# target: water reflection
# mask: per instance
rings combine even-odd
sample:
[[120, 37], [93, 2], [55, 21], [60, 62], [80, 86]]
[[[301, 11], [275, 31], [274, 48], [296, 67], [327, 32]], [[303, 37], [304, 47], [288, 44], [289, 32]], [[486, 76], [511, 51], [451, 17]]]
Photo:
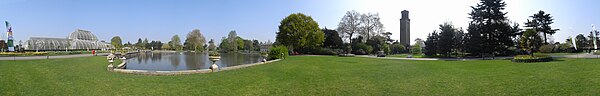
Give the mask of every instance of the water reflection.
[[[186, 53], [173, 52], [148, 53], [140, 53], [136, 55], [132, 55], [128, 61], [127, 65], [127, 69], [150, 70], [188, 70], [203, 69], [207, 69], [213, 63], [208, 59], [208, 55], [205, 53], [184, 52]], [[259, 62], [263, 58], [258, 54], [253, 54], [231, 53], [222, 53], [220, 61], [215, 62], [221, 67], [236, 66], [236, 65], [249, 64]]]

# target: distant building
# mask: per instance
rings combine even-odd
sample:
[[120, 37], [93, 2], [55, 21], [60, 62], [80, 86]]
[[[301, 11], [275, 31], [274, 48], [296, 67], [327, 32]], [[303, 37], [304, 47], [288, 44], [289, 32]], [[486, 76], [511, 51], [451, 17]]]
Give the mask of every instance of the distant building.
[[400, 44], [402, 44], [406, 46], [409, 46], [410, 44], [410, 25], [409, 12], [406, 10], [402, 10], [404, 11], [401, 11], [402, 16], [400, 20], [400, 39], [399, 37]]
[[269, 40], [268, 42], [261, 43], [260, 46], [260, 52], [269, 52], [271, 47], [272, 47], [273, 42], [272, 44]]
[[23, 46], [25, 50], [34, 50], [38, 51], [38, 50], [42, 51], [53, 50], [82, 50], [103, 49], [111, 49], [115, 48], [110, 44], [105, 42], [98, 41], [97, 37], [89, 31], [85, 30], [77, 29], [76, 31], [71, 33], [67, 38], [61, 38], [39, 37], [30, 37], [30, 39], [25, 42]]

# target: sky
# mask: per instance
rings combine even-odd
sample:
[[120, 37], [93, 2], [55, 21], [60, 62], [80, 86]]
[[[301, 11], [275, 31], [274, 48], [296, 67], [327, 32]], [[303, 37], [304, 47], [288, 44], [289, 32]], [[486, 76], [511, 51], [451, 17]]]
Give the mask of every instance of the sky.
[[[424, 38], [434, 30], [438, 30], [439, 24], [450, 22], [458, 28], [466, 28], [470, 20], [468, 14], [471, 10], [470, 6], [474, 6], [480, 1], [476, 0], [0, 0], [0, 21], [10, 21], [15, 39], [25, 41], [32, 37], [49, 37], [64, 38], [77, 29], [91, 30], [99, 39], [108, 41], [114, 36], [120, 36], [124, 42], [136, 43], [138, 38], [147, 38], [151, 40], [159, 40], [167, 43], [173, 35], [178, 35], [183, 39], [192, 29], [200, 29], [202, 34], [209, 40], [214, 38], [217, 42], [227, 35], [229, 31], [235, 30], [240, 37], [248, 39], [255, 39], [261, 41], [275, 41], [275, 37], [280, 21], [291, 13], [302, 13], [308, 15], [318, 22], [320, 27], [332, 29], [336, 28], [343, 15], [348, 11], [355, 10], [360, 13], [378, 13], [386, 31], [393, 33], [392, 39], [399, 39], [399, 21], [402, 10], [409, 10], [411, 22], [411, 40], [418, 38]], [[555, 41], [563, 42], [566, 38], [581, 33], [587, 35], [592, 29], [591, 24], [600, 24], [600, 4], [600, 0], [504, 0], [507, 4], [506, 10], [508, 19], [522, 25], [532, 15], [542, 10], [550, 14], [555, 20], [551, 26], [560, 30], [553, 37]], [[6, 39], [6, 34], [0, 34], [1, 39]], [[6, 30], [3, 24], [0, 30]]]

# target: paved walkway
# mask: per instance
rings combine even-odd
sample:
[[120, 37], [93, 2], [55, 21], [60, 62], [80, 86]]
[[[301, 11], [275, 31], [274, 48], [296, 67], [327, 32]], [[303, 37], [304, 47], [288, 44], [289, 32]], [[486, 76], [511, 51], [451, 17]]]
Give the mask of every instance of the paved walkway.
[[[457, 61], [476, 60], [483, 60], [483, 58], [410, 58], [392, 57], [378, 57], [370, 55], [358, 55], [355, 57], [361, 57], [374, 58], [387, 59], [404, 60], [440, 60]], [[554, 58], [596, 58], [600, 59], [600, 55], [595, 55], [587, 53], [582, 53], [584, 54], [570, 55], [552, 56]], [[514, 57], [494, 57], [495, 60], [504, 60], [511, 59]], [[485, 59], [489, 59], [491, 58], [487, 58]]]
[[[64, 58], [68, 58], [83, 57], [94, 56], [91, 54], [76, 54], [74, 55], [68, 55], [52, 56], [34, 56], [18, 57], [20, 56], [14, 57], [0, 57], [0, 60], [27, 60], [44, 59], [49, 59]], [[99, 53], [98, 56], [104, 56], [110, 54], [108, 53]]]
[[558, 58], [596, 58], [600, 59], [600, 55], [596, 55], [589, 53], [582, 53], [584, 54], [569, 55], [553, 56], [551, 57]]

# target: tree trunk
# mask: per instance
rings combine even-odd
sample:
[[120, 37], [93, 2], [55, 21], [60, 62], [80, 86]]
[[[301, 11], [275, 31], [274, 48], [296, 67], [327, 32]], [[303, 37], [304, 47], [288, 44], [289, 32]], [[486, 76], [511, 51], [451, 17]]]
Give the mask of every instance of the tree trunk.
[[348, 47], [348, 51], [347, 54], [351, 54], [352, 48], [352, 39], [351, 39], [353, 35], [354, 34], [350, 34]]
[[544, 44], [548, 44], [546, 34], [544, 31], [544, 38], [545, 40]]

